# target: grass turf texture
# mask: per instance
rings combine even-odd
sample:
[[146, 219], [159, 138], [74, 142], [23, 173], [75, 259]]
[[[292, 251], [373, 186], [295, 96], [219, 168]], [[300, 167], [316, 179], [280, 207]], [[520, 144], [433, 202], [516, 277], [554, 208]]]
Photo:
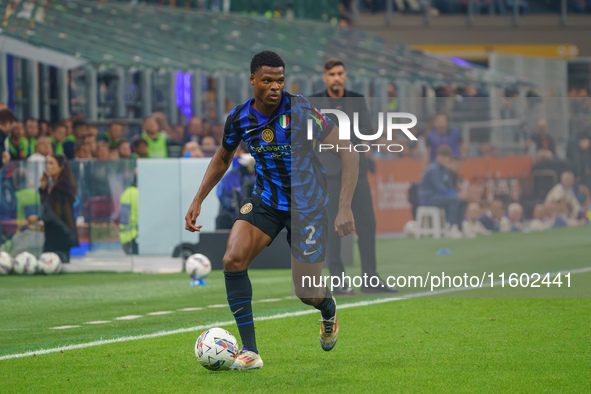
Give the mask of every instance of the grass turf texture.
[[[262, 371], [246, 372], [211, 373], [197, 365], [193, 348], [198, 332], [107, 345], [39, 356], [0, 361], [4, 372], [0, 391], [51, 390], [196, 390], [259, 389], [264, 390], [339, 389], [356, 390], [450, 390], [591, 391], [591, 306], [587, 299], [413, 299], [340, 311], [341, 337], [334, 351], [326, 353], [319, 348], [317, 314], [256, 323], [259, 346], [266, 365]], [[226, 307], [222, 273], [214, 272], [208, 279], [209, 287], [190, 288], [187, 275], [95, 274], [70, 274], [52, 277], [0, 277], [0, 355], [130, 335], [135, 335], [232, 320], [230, 309]], [[378, 244], [379, 267], [382, 274], [412, 274], [428, 269], [434, 272], [445, 267], [457, 273], [491, 269], [508, 272], [538, 272], [577, 268], [589, 265], [591, 228], [578, 228], [535, 234], [501, 234], [473, 240], [381, 240]], [[289, 272], [285, 270], [251, 271], [255, 300], [284, 297], [290, 295]], [[277, 302], [253, 304], [256, 317], [307, 309], [298, 300], [284, 300]], [[456, 297], [503, 297], [536, 296], [532, 290], [494, 288], [452, 293]], [[591, 288], [591, 272], [572, 276], [580, 295]], [[186, 307], [204, 307], [213, 303], [224, 307], [187, 312], [176, 311]], [[535, 289], [549, 296], [565, 296], [556, 289]], [[439, 247], [451, 248], [452, 256], [434, 256]], [[54, 331], [47, 328], [62, 325], [82, 325], [78, 328]], [[144, 315], [137, 320], [117, 321], [115, 316]], [[170, 315], [148, 316], [144, 314], [158, 311], [175, 311]], [[108, 324], [86, 325], [82, 323], [96, 320], [111, 320]], [[356, 275], [359, 268], [355, 267], [347, 273]], [[227, 327], [238, 337], [236, 326]], [[340, 304], [358, 301], [341, 299]]]

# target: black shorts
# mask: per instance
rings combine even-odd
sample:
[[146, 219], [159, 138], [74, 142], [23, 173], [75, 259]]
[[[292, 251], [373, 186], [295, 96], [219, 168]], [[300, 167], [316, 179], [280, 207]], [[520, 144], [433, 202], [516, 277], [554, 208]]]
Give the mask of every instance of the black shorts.
[[298, 260], [311, 263], [324, 262], [326, 253], [326, 243], [328, 227], [328, 214], [325, 207], [310, 211], [298, 213], [299, 220], [292, 222], [292, 212], [273, 209], [263, 202], [260, 196], [254, 194], [251, 199], [244, 199], [237, 220], [245, 220], [269, 236], [272, 242], [284, 228], [287, 228], [287, 240], [290, 245], [292, 254]]

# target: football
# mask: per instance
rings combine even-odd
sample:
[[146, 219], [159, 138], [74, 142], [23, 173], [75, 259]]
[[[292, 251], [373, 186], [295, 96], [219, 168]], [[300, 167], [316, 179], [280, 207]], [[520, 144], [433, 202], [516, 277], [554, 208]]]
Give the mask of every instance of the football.
[[224, 329], [215, 327], [204, 332], [199, 337], [195, 345], [195, 353], [200, 364], [208, 370], [216, 371], [227, 370], [234, 362], [239, 352], [237, 339], [231, 333]]
[[185, 269], [188, 275], [194, 278], [199, 279], [205, 278], [211, 271], [211, 263], [209, 259], [202, 254], [198, 253], [192, 255], [186, 260], [185, 265]]
[[40, 272], [48, 275], [55, 274], [59, 274], [62, 269], [62, 265], [60, 257], [55, 253], [51, 252], [47, 252], [40, 255], [38, 261], [38, 268]]
[[12, 271], [13, 265], [13, 260], [11, 256], [6, 252], [2, 251], [1, 253], [0, 251], [0, 275], [7, 275]]
[[38, 264], [37, 260], [35, 256], [28, 252], [22, 252], [15, 257], [13, 269], [15, 274], [21, 274], [32, 275], [36, 273]]

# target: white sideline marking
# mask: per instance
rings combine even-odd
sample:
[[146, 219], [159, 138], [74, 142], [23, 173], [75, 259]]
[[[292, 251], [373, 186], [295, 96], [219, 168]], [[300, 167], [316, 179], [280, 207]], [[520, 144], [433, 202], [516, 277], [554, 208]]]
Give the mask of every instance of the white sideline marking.
[[179, 309], [176, 311], [195, 311], [202, 310], [205, 308], [199, 307], [188, 307], [190, 308], [185, 308]]
[[159, 312], [154, 312], [148, 313], [146, 314], [152, 316], [165, 315], [175, 313], [172, 311], [157, 311]]
[[207, 308], [219, 308], [228, 307], [228, 304], [216, 304], [212, 305], [208, 305]]
[[266, 299], [255, 301], [253, 301], [253, 303], [257, 302], [261, 303], [274, 302], [280, 301], [283, 299], [281, 298], [272, 298], [270, 299]]
[[143, 317], [140, 315], [126, 315], [128, 316], [117, 317], [116, 320], [131, 320]]
[[110, 323], [110, 321], [102, 320], [104, 321], [94, 321], [86, 322], [83, 324], [88, 324], [92, 325], [97, 324], [101, 324]]
[[[226, 326], [235, 324], [234, 320], [230, 321], [218, 322], [193, 327], [134, 336], [123, 337], [65, 346], [0, 356], [0, 360], [13, 359], [36, 355], [40, 355], [70, 350], [79, 349], [114, 343], [153, 338], [203, 330], [221, 326]], [[461, 287], [463, 288], [449, 288], [431, 292], [426, 292], [411, 294], [403, 297], [393, 298], [387, 298], [343, 304], [338, 306], [339, 310], [403, 300], [443, 294], [460, 291], [471, 290], [476, 290], [472, 288]], [[254, 318], [254, 321], [261, 321], [272, 320], [318, 313], [317, 309], [308, 309], [295, 312], [290, 312]], [[591, 272], [591, 267], [585, 267], [568, 271], [568, 270], [550, 273], [550, 275], [564, 274], [569, 273], [573, 274]], [[497, 286], [503, 283], [502, 281], [496, 281], [493, 286]]]
[[81, 326], [77, 325], [66, 325], [64, 326], [52, 327], [48, 329], [50, 329], [57, 330], [73, 328], [77, 328]]

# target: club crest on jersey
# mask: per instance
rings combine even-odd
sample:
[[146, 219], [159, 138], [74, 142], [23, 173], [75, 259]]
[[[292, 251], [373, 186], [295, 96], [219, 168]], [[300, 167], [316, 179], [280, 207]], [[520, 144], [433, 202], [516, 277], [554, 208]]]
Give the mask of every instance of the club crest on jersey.
[[279, 119], [280, 126], [284, 129], [288, 128], [290, 124], [290, 121], [288, 116], [286, 115], [281, 115]]
[[263, 140], [264, 141], [268, 143], [272, 142], [274, 138], [274, 134], [272, 130], [268, 128], [267, 128], [262, 131], [261, 136]]
[[242, 214], [246, 214], [250, 212], [251, 211], [253, 207], [252, 203], [248, 203], [241, 207], [240, 212]]

